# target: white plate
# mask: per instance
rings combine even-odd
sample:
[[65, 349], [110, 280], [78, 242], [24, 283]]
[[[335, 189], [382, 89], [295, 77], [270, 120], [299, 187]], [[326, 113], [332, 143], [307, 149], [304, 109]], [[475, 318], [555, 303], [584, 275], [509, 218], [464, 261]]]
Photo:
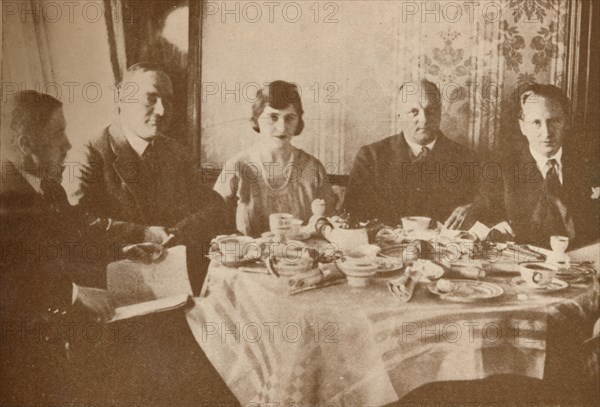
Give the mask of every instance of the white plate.
[[223, 255], [219, 252], [210, 252], [206, 257], [214, 261], [221, 262], [224, 266], [236, 268], [245, 265], [255, 262], [261, 259], [256, 257], [248, 258], [243, 258], [236, 260], [227, 261]]
[[504, 289], [495, 284], [481, 281], [469, 280], [447, 280], [454, 284], [454, 290], [447, 293], [438, 291], [436, 281], [428, 285], [429, 291], [434, 294], [439, 295], [441, 299], [457, 302], [473, 302], [492, 299], [503, 295]]
[[301, 232], [296, 235], [291, 236], [287, 236], [289, 240], [300, 241], [306, 240], [310, 238], [310, 233], [306, 232]]
[[590, 265], [572, 265], [568, 270], [562, 269], [557, 272], [557, 276], [560, 278], [570, 278], [589, 277], [595, 274], [596, 272], [595, 268]]
[[540, 292], [553, 292], [565, 289], [570, 285], [566, 282], [557, 278], [553, 278], [553, 279], [549, 285], [537, 287], [527, 285], [525, 281], [520, 275], [515, 277], [511, 278], [510, 282], [515, 285], [522, 289], [531, 291]]
[[398, 258], [380, 258], [376, 258], [376, 262], [379, 266], [376, 273], [389, 273], [401, 271], [404, 266], [402, 259]]

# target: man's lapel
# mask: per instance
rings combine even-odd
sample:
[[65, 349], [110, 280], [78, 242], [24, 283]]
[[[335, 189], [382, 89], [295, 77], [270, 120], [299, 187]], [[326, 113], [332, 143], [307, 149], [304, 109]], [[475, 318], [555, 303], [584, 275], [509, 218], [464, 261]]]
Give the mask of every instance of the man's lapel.
[[2, 205], [3, 209], [19, 211], [27, 211], [34, 210], [36, 211], [47, 210], [49, 205], [42, 199], [42, 195], [37, 192], [21, 174], [15, 165], [9, 161], [4, 161], [2, 171], [0, 189], [2, 196]]
[[393, 160], [391, 160], [391, 165], [398, 166], [398, 171], [402, 170], [402, 163], [410, 162], [414, 159], [410, 150], [410, 148], [405, 139], [403, 133], [396, 136], [395, 144], [394, 142], [393, 145], [394, 150], [393, 153]]
[[131, 194], [140, 213], [144, 213], [139, 201], [143, 200], [143, 194], [144, 184], [143, 175], [141, 171], [141, 161], [137, 154], [129, 144], [119, 124], [112, 124], [109, 129], [110, 139], [110, 146], [116, 157], [113, 163], [113, 168], [121, 183]]
[[382, 168], [384, 174], [377, 174], [383, 181], [378, 183], [383, 186], [385, 192], [390, 203], [399, 201], [405, 193], [406, 185], [407, 180], [414, 176], [415, 171], [406, 164], [414, 161], [411, 157], [410, 149], [404, 138], [404, 135], [401, 133], [395, 136], [395, 140], [391, 145], [392, 150], [387, 157], [389, 161]]
[[581, 157], [575, 154], [569, 149], [563, 148], [562, 169], [564, 198], [568, 201], [574, 198], [579, 199], [581, 195], [581, 190], [586, 181], [586, 175], [584, 172], [585, 167], [581, 161]]
[[535, 160], [529, 150], [528, 146], [525, 146], [521, 152], [518, 159], [511, 168], [505, 168], [503, 176], [510, 180], [509, 184], [509, 204], [519, 220], [527, 224], [532, 221], [532, 217], [540, 199], [542, 192], [544, 180], [542, 175], [537, 167]]
[[[12, 221], [34, 222], [39, 228], [43, 228], [44, 232], [47, 236], [69, 236], [69, 238], [80, 238], [79, 230], [72, 227], [76, 220], [73, 215], [72, 209], [60, 184], [55, 184], [56, 189], [54, 194], [45, 196], [37, 192], [19, 172], [14, 164], [10, 163], [3, 168], [2, 183], [1, 215], [11, 217]], [[77, 232], [74, 236], [73, 231]]]

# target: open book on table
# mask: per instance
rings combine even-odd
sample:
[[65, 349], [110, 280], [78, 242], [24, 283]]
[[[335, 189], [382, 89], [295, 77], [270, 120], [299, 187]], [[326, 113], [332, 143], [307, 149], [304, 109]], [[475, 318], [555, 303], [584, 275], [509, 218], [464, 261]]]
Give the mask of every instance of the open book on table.
[[186, 249], [183, 245], [168, 249], [168, 254], [165, 259], [158, 263], [148, 264], [130, 260], [123, 260], [115, 262], [109, 264], [107, 270], [107, 287], [116, 305], [116, 312], [114, 317], [110, 322], [174, 309], [185, 305], [191, 301], [192, 290], [188, 275], [186, 263]]

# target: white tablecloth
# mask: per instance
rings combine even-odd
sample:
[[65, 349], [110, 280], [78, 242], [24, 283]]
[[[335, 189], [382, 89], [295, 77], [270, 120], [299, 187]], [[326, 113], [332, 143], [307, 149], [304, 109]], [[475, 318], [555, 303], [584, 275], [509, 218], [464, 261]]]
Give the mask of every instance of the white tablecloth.
[[519, 291], [504, 278], [486, 278], [506, 289], [502, 297], [485, 303], [463, 304], [444, 302], [420, 284], [411, 303], [402, 304], [388, 293], [385, 279], [378, 279], [365, 289], [351, 288], [345, 283], [291, 296], [287, 294], [283, 281], [271, 276], [245, 273], [213, 263], [209, 270], [210, 294], [187, 313], [188, 322], [197, 340], [214, 366], [242, 404], [253, 402], [263, 406], [270, 402], [334, 406], [379, 406], [398, 400], [412, 390], [424, 384], [437, 381], [482, 379], [493, 374], [509, 373], [544, 378], [549, 319], [560, 320], [561, 315], [584, 319], [598, 311], [598, 281], [586, 286], [570, 287], [555, 294], [518, 296]]

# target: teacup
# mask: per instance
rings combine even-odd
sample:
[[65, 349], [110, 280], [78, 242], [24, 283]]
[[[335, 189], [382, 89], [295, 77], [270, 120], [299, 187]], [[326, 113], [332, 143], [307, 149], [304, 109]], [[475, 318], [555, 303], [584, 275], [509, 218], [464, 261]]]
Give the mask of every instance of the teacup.
[[293, 215], [288, 213], [274, 213], [269, 215], [269, 224], [271, 232], [278, 234], [284, 232], [286, 234], [291, 227], [291, 222], [293, 218]]
[[521, 276], [525, 283], [527, 285], [531, 287], [544, 287], [550, 284], [558, 271], [558, 267], [549, 263], [535, 262], [526, 262], [519, 265]]
[[405, 217], [401, 218], [403, 230], [428, 230], [432, 219], [428, 217], [416, 216], [412, 216], [410, 217]]
[[561, 236], [555, 235], [550, 237], [550, 244], [553, 251], [559, 253], [565, 253], [568, 247], [569, 243], [569, 238], [565, 236]]

